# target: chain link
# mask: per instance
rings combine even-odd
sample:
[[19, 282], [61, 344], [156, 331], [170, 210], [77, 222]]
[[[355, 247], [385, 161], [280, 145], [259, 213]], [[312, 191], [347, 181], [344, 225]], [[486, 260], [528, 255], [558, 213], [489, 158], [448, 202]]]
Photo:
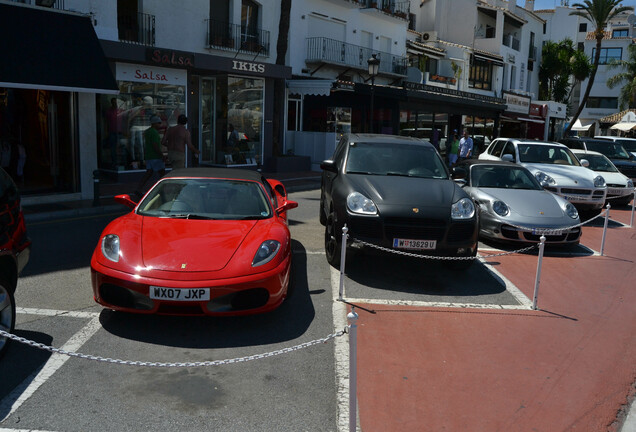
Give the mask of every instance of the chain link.
[[509, 223], [505, 224], [520, 230], [525, 231], [529, 231], [537, 235], [558, 235], [565, 231], [568, 231], [585, 225], [594, 220], [598, 218], [603, 217], [607, 214], [607, 209], [606, 209], [600, 213], [592, 218], [578, 224], [566, 227], [560, 228], [546, 228], [526, 227], [513, 224]]
[[[368, 246], [383, 251], [393, 253], [399, 255], [423, 259], [444, 260], [452, 261], [457, 260], [469, 260], [480, 259], [476, 256], [452, 257], [454, 256], [434, 256], [417, 254], [394, 249], [384, 247], [363, 241], [358, 239], [352, 238], [352, 241], [357, 242], [365, 246]], [[496, 254], [488, 255], [488, 258], [525, 252], [538, 247], [537, 243], [532, 245], [518, 250]]]
[[134, 361], [115, 359], [68, 351], [46, 345], [0, 330], [0, 337], [5, 337], [24, 344], [53, 353], [79, 358], [101, 362], [132, 366], [157, 367], [195, 367], [216, 366], [239, 363], [255, 360], [262, 359], [289, 353], [316, 345], [325, 343], [347, 333], [349, 326], [342, 330], [322, 338], [300, 344], [295, 346], [284, 348], [266, 353], [258, 354], [237, 358], [223, 360], [219, 360], [198, 362], [177, 362], [171, 363], [157, 362]]

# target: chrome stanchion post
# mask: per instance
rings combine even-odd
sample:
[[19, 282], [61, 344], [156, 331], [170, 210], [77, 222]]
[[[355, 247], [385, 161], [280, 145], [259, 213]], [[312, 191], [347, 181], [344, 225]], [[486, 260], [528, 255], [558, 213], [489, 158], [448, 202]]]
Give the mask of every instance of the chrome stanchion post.
[[358, 316], [352, 305], [351, 312], [346, 316], [350, 323], [349, 338], [350, 353], [349, 354], [349, 406], [349, 432], [356, 432], [357, 426], [357, 326], [356, 324]]
[[634, 215], [636, 203], [636, 187], [634, 190], [632, 203], [632, 207], [630, 221], [630, 227], [633, 227], [634, 225]]
[[533, 310], [537, 310], [537, 305], [538, 293], [540, 282], [540, 278], [542, 265], [542, 261], [543, 257], [546, 237], [543, 234], [540, 239], [537, 270], [535, 279], [535, 283], [533, 299], [533, 307], [532, 305]]
[[602, 238], [602, 242], [601, 246], [600, 255], [603, 256], [604, 254], [604, 247], [609, 218], [609, 214], [611, 206], [609, 202], [606, 207], [606, 212], [603, 231]]
[[344, 280], [345, 272], [346, 252], [346, 248], [348, 236], [348, 228], [345, 223], [342, 229], [342, 234], [341, 255], [340, 272], [339, 295], [339, 300], [341, 301], [343, 300]]

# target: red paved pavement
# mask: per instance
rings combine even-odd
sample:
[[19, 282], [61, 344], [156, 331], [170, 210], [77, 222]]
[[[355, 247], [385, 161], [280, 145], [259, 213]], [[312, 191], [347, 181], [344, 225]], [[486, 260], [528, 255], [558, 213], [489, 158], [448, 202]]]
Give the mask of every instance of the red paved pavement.
[[[608, 230], [603, 256], [567, 257], [544, 257], [537, 310], [449, 309], [368, 305], [378, 313], [372, 315], [358, 309], [358, 396], [361, 431], [548, 431], [616, 431], [635, 391], [636, 365], [636, 228], [621, 227]], [[486, 260], [521, 290], [528, 298], [532, 299], [538, 259], [536, 255], [510, 255]], [[600, 227], [584, 227], [583, 244], [596, 251], [601, 250], [602, 222]], [[611, 209], [611, 218], [630, 224], [630, 211]]]

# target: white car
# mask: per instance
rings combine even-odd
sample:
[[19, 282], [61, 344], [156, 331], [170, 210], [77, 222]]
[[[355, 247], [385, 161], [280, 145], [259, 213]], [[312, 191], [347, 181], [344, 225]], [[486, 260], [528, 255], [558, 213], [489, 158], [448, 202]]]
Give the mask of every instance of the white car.
[[607, 185], [607, 200], [612, 206], [619, 205], [627, 205], [631, 202], [634, 192], [634, 185], [632, 180], [620, 172], [617, 168], [606, 156], [601, 153], [587, 150], [573, 149], [572, 151], [582, 164], [604, 178]]
[[607, 189], [605, 181], [603, 177], [582, 166], [574, 154], [565, 145], [558, 143], [532, 140], [505, 138], [497, 138], [491, 142], [486, 151], [479, 155], [479, 159], [488, 160], [504, 160], [517, 163], [527, 168], [545, 189], [563, 197], [570, 202], [581, 212], [586, 211], [596, 212], [603, 208], [606, 199]]

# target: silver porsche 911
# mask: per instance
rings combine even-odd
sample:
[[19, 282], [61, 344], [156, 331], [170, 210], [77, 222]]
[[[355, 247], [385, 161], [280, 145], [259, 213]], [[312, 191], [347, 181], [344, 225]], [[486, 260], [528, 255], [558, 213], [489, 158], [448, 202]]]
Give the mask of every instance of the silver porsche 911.
[[467, 160], [453, 169], [453, 177], [475, 201], [480, 211], [479, 233], [480, 237], [500, 241], [532, 243], [540, 241], [541, 234], [546, 236], [546, 243], [557, 244], [578, 244], [581, 236], [580, 220], [577, 210], [572, 204], [561, 197], [543, 189], [535, 177], [524, 167], [513, 163], [487, 160]]

